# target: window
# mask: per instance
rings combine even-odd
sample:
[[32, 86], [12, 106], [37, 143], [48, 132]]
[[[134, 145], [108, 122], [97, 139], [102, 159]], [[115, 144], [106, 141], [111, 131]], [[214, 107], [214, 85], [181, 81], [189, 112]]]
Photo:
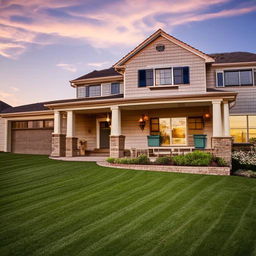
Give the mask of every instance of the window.
[[189, 117], [188, 120], [188, 129], [193, 130], [202, 130], [204, 126], [204, 122], [202, 117]]
[[237, 143], [247, 143], [249, 142], [251, 138], [256, 138], [256, 116], [249, 116], [245, 115], [243, 116], [230, 116], [230, 131], [231, 135], [234, 139], [234, 142]]
[[155, 85], [171, 85], [172, 83], [172, 70], [171, 68], [167, 68], [165, 69], [156, 69], [155, 72], [156, 78]]
[[173, 70], [174, 82], [175, 86], [177, 84], [189, 84], [189, 67], [174, 67]]
[[120, 94], [120, 83], [112, 83], [111, 86], [111, 94]]
[[88, 96], [90, 97], [94, 97], [101, 96], [101, 85], [93, 85], [88, 87], [89, 89]]
[[85, 86], [80, 86], [78, 87], [77, 88], [77, 98], [82, 98], [86, 97], [86, 90]]
[[161, 146], [180, 145], [186, 145], [187, 135], [187, 131], [186, 133], [187, 127], [186, 120], [185, 116], [180, 118], [152, 118], [150, 121], [150, 127], [151, 135], [160, 135], [161, 139]]
[[138, 86], [140, 87], [153, 86], [153, 69], [148, 69], [146, 70], [139, 70], [138, 73], [138, 83], [139, 81]]
[[[237, 70], [217, 71], [216, 74], [216, 87], [233, 86], [244, 86], [253, 85], [253, 70], [251, 69], [247, 70]], [[256, 73], [254, 70], [254, 85], [255, 83], [256, 77]]]
[[38, 120], [20, 121], [16, 121], [12, 122], [12, 128], [15, 129], [36, 129], [49, 128], [53, 128], [54, 126], [54, 121], [51, 119], [47, 120]]

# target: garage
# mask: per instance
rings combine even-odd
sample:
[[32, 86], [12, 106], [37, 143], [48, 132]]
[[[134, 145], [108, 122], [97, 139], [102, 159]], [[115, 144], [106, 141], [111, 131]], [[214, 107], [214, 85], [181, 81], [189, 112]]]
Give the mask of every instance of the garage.
[[11, 148], [12, 153], [34, 154], [49, 155], [51, 152], [51, 145], [53, 129], [53, 120], [31, 120], [27, 121], [18, 121], [12, 122]]

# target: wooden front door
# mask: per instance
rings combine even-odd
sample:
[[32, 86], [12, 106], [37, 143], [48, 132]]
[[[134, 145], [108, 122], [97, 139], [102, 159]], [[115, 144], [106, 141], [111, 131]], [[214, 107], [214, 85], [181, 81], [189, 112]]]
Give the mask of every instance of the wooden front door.
[[110, 128], [108, 122], [103, 121], [105, 122], [100, 122], [100, 148], [103, 149], [109, 148], [109, 144]]

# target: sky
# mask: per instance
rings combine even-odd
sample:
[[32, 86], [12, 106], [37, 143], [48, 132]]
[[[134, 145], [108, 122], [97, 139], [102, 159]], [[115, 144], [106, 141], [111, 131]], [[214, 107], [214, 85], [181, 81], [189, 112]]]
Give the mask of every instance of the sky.
[[256, 52], [256, 0], [119, 0], [0, 0], [0, 99], [14, 106], [57, 99], [74, 98], [76, 94], [75, 89], [70, 86], [69, 81], [94, 70], [109, 68], [116, 62], [159, 28], [200, 50], [206, 53], [241, 51]]

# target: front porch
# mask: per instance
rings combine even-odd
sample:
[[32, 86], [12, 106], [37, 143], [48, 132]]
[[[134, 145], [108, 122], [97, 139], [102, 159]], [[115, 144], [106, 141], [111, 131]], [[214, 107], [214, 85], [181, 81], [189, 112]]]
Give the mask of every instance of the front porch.
[[[229, 132], [229, 101], [225, 99], [213, 99], [209, 100], [184, 100], [164, 102], [124, 104], [96, 107], [61, 110], [55, 110], [54, 115], [54, 130], [52, 144], [52, 157], [68, 157], [81, 156], [91, 154], [96, 151], [105, 157], [109, 156], [114, 157], [134, 156], [139, 154], [139, 152], [144, 152], [150, 156], [155, 156], [163, 154], [181, 154], [195, 150], [194, 135], [201, 134], [206, 135], [207, 140], [205, 150], [212, 152], [217, 156], [223, 157], [226, 161], [230, 162], [231, 148], [231, 138]], [[148, 135], [159, 135], [161, 139], [159, 146], [153, 147], [148, 144]]]

